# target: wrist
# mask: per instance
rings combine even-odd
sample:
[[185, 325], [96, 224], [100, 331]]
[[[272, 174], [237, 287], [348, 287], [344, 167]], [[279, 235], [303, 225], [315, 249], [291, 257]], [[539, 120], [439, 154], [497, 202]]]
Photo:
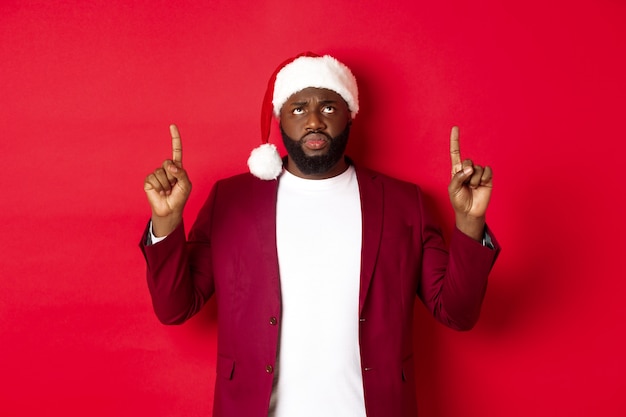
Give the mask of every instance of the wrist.
[[486, 221], [484, 216], [479, 217], [475, 217], [463, 215], [456, 215], [456, 227], [463, 233], [475, 240], [479, 242], [483, 240]]
[[168, 235], [177, 228], [182, 221], [182, 214], [172, 214], [168, 216], [158, 216], [153, 213], [151, 220], [152, 220], [152, 231], [155, 237], [164, 237]]

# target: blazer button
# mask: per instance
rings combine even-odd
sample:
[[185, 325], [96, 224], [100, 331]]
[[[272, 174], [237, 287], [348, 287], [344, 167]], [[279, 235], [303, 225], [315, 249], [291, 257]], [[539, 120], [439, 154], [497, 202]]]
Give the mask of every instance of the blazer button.
[[272, 325], [276, 325], [277, 323], [277, 318], [275, 317], [271, 317], [269, 321], [269, 324]]
[[269, 374], [273, 373], [273, 366], [271, 365], [267, 365], [266, 368], [265, 367], [267, 373]]

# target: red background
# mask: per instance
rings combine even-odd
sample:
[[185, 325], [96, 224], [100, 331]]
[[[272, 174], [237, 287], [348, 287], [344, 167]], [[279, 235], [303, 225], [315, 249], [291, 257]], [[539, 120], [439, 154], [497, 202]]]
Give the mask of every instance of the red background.
[[260, 104], [268, 77], [279, 62], [304, 50], [334, 54], [352, 68], [360, 82], [362, 109], [354, 126], [349, 153], [360, 163], [421, 184], [440, 209], [446, 228], [452, 227], [446, 189], [449, 173], [448, 143], [450, 126], [460, 124], [463, 155], [494, 166], [495, 188], [488, 219], [504, 249], [493, 272], [480, 323], [469, 334], [447, 330], [416, 307], [416, 334], [419, 407], [423, 417], [483, 416], [626, 416], [625, 306], [623, 152], [626, 81], [625, 4], [622, 0], [498, 2], [355, 1], [307, 2], [222, 0], [199, 2], [152, 1], [34, 2], [3, 0], [0, 6], [0, 150], [2, 161], [0, 261], [0, 416], [209, 416], [215, 368], [215, 309], [213, 303], [183, 327], [162, 327], [152, 313], [138, 241], [150, 211], [141, 188], [145, 175], [171, 154], [168, 123], [179, 123], [185, 149], [185, 163], [195, 186], [186, 213], [190, 224], [215, 179], [245, 170], [246, 155], [259, 141]]

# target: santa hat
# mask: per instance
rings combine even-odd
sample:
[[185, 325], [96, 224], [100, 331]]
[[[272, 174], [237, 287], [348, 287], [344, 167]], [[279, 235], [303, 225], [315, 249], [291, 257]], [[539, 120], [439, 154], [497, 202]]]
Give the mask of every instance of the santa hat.
[[269, 80], [263, 102], [261, 114], [261, 134], [262, 144], [251, 152], [248, 162], [248, 167], [253, 175], [264, 180], [272, 180], [277, 178], [282, 171], [282, 161], [275, 145], [269, 143], [269, 139], [272, 117], [278, 117], [281, 109], [285, 102], [294, 94], [306, 88], [312, 87], [328, 89], [336, 92], [345, 100], [351, 113], [351, 118], [355, 117], [359, 110], [358, 99], [358, 92], [356, 80], [349, 68], [334, 58], [328, 55], [320, 56], [310, 52], [306, 52], [283, 62], [274, 72]]

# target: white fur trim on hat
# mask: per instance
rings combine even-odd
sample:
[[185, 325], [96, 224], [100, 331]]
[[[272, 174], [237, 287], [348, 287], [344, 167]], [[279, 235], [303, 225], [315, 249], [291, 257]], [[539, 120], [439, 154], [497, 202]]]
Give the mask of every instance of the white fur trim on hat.
[[251, 173], [255, 176], [263, 180], [274, 180], [281, 174], [283, 165], [282, 166], [282, 161], [275, 145], [269, 143], [265, 143], [253, 149], [247, 162]]
[[274, 115], [278, 117], [282, 107], [291, 95], [309, 87], [329, 89], [339, 94], [346, 102], [353, 119], [359, 111], [358, 96], [358, 90], [356, 80], [349, 68], [331, 56], [326, 55], [322, 57], [313, 57], [303, 56], [296, 59], [282, 68], [276, 77], [272, 102]]

